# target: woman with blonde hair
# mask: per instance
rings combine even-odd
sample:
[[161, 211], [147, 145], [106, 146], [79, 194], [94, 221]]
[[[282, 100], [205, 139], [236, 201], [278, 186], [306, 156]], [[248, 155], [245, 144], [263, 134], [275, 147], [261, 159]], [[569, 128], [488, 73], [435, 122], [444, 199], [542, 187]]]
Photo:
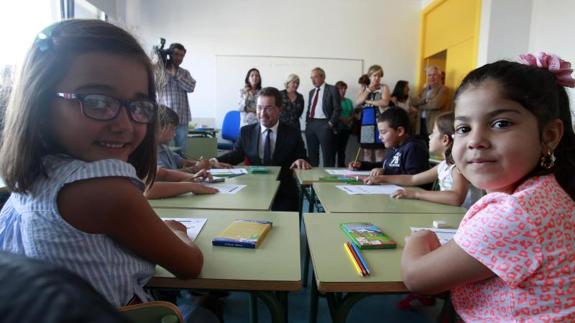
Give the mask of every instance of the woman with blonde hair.
[[361, 147], [363, 151], [363, 159], [361, 160], [372, 162], [382, 161], [384, 157], [384, 145], [379, 138], [377, 123], [378, 116], [389, 106], [390, 100], [390, 91], [387, 85], [380, 82], [384, 74], [382, 67], [379, 65], [372, 65], [366, 74], [369, 79], [369, 84], [361, 90], [355, 102], [356, 108], [361, 108], [361, 112], [360, 123], [361, 127], [359, 139]]
[[297, 92], [300, 82], [299, 76], [295, 74], [290, 74], [284, 83], [285, 87], [285, 90], [280, 91], [281, 96], [283, 104], [283, 108], [280, 115], [280, 121], [290, 126], [300, 130], [300, 121], [299, 121], [304, 109], [304, 100], [303, 95]]

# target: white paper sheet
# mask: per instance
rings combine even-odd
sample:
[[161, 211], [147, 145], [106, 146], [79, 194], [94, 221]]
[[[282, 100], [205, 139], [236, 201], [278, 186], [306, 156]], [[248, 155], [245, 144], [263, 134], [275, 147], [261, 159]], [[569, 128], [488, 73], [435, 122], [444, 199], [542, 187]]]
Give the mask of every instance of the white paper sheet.
[[337, 188], [351, 195], [367, 195], [382, 194], [389, 195], [398, 190], [403, 188], [397, 185], [387, 184], [382, 185], [336, 185]]
[[356, 171], [345, 169], [327, 169], [325, 170], [328, 174], [332, 175], [349, 176], [368, 176], [370, 173], [370, 171]]
[[246, 168], [237, 168], [225, 169], [221, 168], [223, 169], [210, 169], [209, 172], [213, 175], [218, 175], [223, 176], [228, 175], [237, 175], [248, 174], [248, 172]]
[[248, 185], [230, 184], [204, 184], [204, 185], [218, 189], [219, 191], [220, 192], [216, 194], [235, 194], [237, 193], [245, 187]]
[[207, 218], [162, 218], [162, 220], [174, 220], [179, 222], [186, 226], [187, 230], [187, 234], [190, 239], [195, 240], [198, 235], [207, 221]]
[[453, 239], [453, 237], [457, 231], [457, 229], [445, 229], [431, 228], [415, 227], [411, 227], [411, 231], [412, 233], [423, 230], [428, 230], [434, 232], [437, 236], [439, 240], [442, 245]]

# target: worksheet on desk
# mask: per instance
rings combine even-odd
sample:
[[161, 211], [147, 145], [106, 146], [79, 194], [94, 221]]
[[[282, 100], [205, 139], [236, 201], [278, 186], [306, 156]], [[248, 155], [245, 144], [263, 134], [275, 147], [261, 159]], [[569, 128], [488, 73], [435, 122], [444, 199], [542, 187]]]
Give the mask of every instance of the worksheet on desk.
[[218, 194], [236, 194], [240, 191], [245, 187], [248, 185], [230, 184], [204, 184], [204, 185], [215, 188], [219, 190]]
[[327, 169], [325, 170], [328, 174], [332, 175], [343, 176], [369, 176], [370, 172], [371, 171], [357, 171], [345, 169]]
[[398, 190], [402, 189], [402, 187], [396, 185], [388, 184], [382, 185], [337, 185], [336, 187], [350, 195], [379, 195], [383, 194], [385, 195], [389, 195]]
[[174, 220], [179, 222], [186, 226], [187, 230], [187, 234], [190, 239], [195, 240], [198, 235], [207, 221], [207, 218], [162, 218], [162, 220]]
[[453, 239], [454, 236], [458, 229], [433, 228], [415, 227], [411, 227], [411, 232], [414, 233], [423, 230], [428, 230], [433, 232], [437, 234], [438, 239], [442, 245]]
[[218, 175], [223, 176], [228, 175], [237, 175], [248, 174], [248, 172], [246, 168], [233, 168], [227, 169], [221, 168], [223, 169], [210, 169], [209, 171], [212, 175], [216, 176]]

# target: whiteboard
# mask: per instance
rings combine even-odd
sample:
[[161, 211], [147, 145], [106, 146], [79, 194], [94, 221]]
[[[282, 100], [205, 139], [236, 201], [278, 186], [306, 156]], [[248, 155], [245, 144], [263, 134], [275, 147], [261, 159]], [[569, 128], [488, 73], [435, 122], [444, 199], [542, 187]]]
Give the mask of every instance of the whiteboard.
[[342, 80], [348, 84], [347, 97], [354, 100], [359, 91], [358, 79], [363, 73], [364, 63], [363, 59], [331, 58], [298, 57], [280, 56], [235, 55], [216, 55], [216, 120], [222, 120], [227, 111], [239, 109], [240, 91], [244, 86], [244, 81], [247, 71], [252, 68], [257, 68], [260, 72], [262, 80], [262, 87], [272, 86], [281, 90], [285, 89], [284, 82], [289, 74], [297, 74], [300, 79], [300, 86], [298, 92], [304, 96], [305, 104], [304, 113], [300, 121], [303, 130], [305, 126], [305, 113], [307, 109], [309, 92], [313, 87], [310, 78], [311, 70], [316, 67], [320, 67], [326, 72], [326, 83], [334, 85], [337, 81]]

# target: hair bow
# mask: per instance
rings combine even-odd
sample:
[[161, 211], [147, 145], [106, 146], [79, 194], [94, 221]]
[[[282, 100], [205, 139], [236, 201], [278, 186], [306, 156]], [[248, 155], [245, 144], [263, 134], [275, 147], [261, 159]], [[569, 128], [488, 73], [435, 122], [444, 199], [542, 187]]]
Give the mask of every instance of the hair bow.
[[533, 54], [527, 53], [529, 54], [520, 55], [520, 63], [527, 65], [546, 69], [553, 73], [555, 76], [559, 85], [572, 88], [575, 87], [575, 79], [571, 75], [573, 71], [571, 67], [571, 63], [563, 60], [558, 56], [551, 53], [540, 52]]

